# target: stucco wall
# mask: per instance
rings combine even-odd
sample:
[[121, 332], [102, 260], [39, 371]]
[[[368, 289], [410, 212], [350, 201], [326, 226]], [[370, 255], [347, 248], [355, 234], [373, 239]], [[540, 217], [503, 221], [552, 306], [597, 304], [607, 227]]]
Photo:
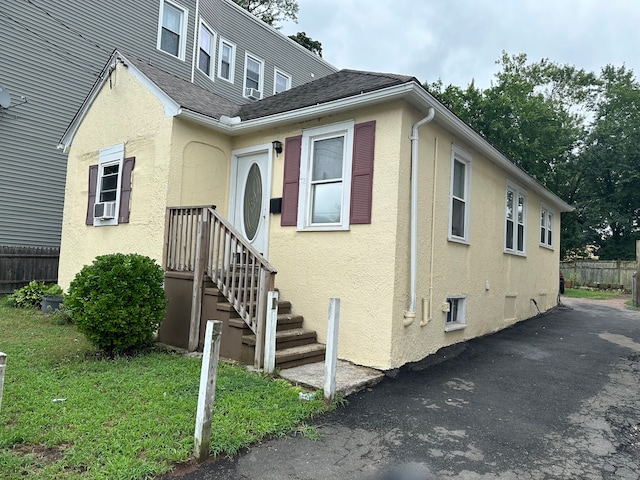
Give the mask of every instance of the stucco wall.
[[228, 203], [231, 147], [231, 139], [225, 135], [218, 133], [194, 123], [178, 119], [174, 124], [172, 135], [171, 150], [170, 185], [167, 202], [167, 206], [188, 206], [215, 205], [220, 212], [226, 216]]
[[[555, 305], [558, 288], [558, 274], [560, 213], [554, 212], [555, 250], [539, 246], [541, 198], [531, 190], [527, 191], [526, 242], [526, 257], [504, 253], [505, 200], [507, 180], [515, 181], [502, 170], [436, 124], [432, 122], [420, 128], [419, 177], [417, 309], [415, 322], [405, 327], [403, 314], [409, 303], [409, 206], [399, 209], [398, 229], [399, 235], [395, 276], [398, 280], [393, 313], [393, 347], [389, 367], [397, 367], [405, 363], [419, 360], [445, 346], [499, 330], [538, 313], [531, 299], [535, 299], [543, 312]], [[472, 155], [469, 230], [469, 245], [448, 241], [452, 144]], [[466, 296], [466, 329], [445, 333], [445, 315], [442, 306], [450, 296]], [[403, 131], [408, 132], [420, 116], [406, 109], [403, 119]], [[401, 171], [410, 172], [409, 155], [401, 155]], [[409, 177], [402, 174], [401, 190], [409, 190]], [[432, 237], [434, 255], [431, 259]]]
[[[293, 136], [301, 134], [303, 129], [350, 120], [356, 123], [376, 120], [375, 162], [373, 180], [372, 225], [352, 225], [349, 231], [298, 232], [296, 227], [280, 227], [280, 214], [270, 215], [269, 261], [277, 270], [276, 283], [282, 299], [292, 301], [293, 313], [304, 315], [304, 327], [317, 330], [320, 342], [326, 341], [327, 320], [329, 299], [333, 297], [341, 298], [341, 312], [339, 334], [339, 356], [361, 364], [384, 367], [390, 355], [392, 304], [394, 294], [396, 207], [398, 200], [398, 166], [400, 126], [399, 103], [357, 111], [350, 115], [332, 116], [284, 128], [270, 130], [235, 140], [234, 148], [243, 148]], [[271, 198], [282, 197], [284, 158], [282, 154], [274, 159]]]
[[[96, 256], [109, 253], [138, 253], [151, 256], [159, 261], [162, 250], [162, 236], [156, 235], [164, 227], [164, 208], [169, 178], [164, 152], [168, 150], [170, 144], [171, 118], [165, 118], [161, 103], [124, 68], [120, 65], [112, 75], [111, 86], [108, 81], [103, 87], [78, 130], [69, 152], [59, 274], [59, 282], [65, 288], [84, 265], [91, 263]], [[95, 227], [85, 225], [88, 194], [88, 176], [89, 166], [98, 164], [99, 148], [125, 142], [125, 157], [136, 156], [136, 162], [132, 177], [131, 212], [130, 223], [113, 226]]]
[[[147, 255], [161, 264], [164, 238], [165, 212], [167, 206], [190, 205], [217, 205], [225, 210], [228, 193], [228, 177], [229, 139], [192, 123], [165, 117], [162, 103], [120, 64], [113, 75], [111, 85], [107, 82], [93, 103], [77, 132], [69, 152], [59, 276], [59, 282], [65, 289], [82, 266], [92, 262], [96, 256], [109, 253], [136, 253]], [[88, 166], [98, 164], [99, 148], [125, 142], [125, 157], [136, 156], [136, 163], [132, 175], [131, 214], [129, 223], [97, 227], [85, 225], [88, 190]]]

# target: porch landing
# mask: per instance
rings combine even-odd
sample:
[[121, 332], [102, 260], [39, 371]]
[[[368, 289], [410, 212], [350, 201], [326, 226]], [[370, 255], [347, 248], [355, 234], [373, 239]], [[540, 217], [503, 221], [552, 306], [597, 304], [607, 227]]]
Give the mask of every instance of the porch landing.
[[[351, 394], [372, 386], [378, 383], [384, 378], [385, 374], [380, 371], [366, 367], [359, 366], [343, 360], [338, 360], [336, 371], [336, 391], [345, 397]], [[308, 388], [320, 390], [324, 388], [324, 362], [318, 362], [280, 370], [279, 375], [289, 381], [295, 384], [301, 385]]]

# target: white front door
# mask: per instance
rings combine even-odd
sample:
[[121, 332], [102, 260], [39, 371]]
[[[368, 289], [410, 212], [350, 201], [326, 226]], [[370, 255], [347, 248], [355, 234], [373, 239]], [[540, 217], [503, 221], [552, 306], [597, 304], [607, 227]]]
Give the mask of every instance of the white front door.
[[232, 195], [231, 214], [231, 221], [233, 225], [251, 244], [261, 254], [266, 257], [268, 252], [268, 231], [270, 187], [270, 150], [249, 152], [243, 151], [233, 152], [233, 169], [231, 191]]

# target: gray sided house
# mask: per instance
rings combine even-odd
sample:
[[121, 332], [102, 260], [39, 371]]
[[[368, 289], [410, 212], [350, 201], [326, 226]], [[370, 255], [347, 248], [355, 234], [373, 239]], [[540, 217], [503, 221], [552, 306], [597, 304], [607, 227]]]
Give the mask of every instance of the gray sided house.
[[101, 74], [105, 57], [118, 48], [185, 80], [216, 93], [236, 103], [249, 103], [335, 72], [334, 67], [251, 15], [229, 0], [140, 0], [136, 1], [104, 0], [97, 2], [82, 0], [14, 0], [0, 4], [0, 83], [11, 96], [9, 108], [0, 107], [0, 246], [58, 247], [60, 242], [67, 155], [56, 146], [93, 85]]

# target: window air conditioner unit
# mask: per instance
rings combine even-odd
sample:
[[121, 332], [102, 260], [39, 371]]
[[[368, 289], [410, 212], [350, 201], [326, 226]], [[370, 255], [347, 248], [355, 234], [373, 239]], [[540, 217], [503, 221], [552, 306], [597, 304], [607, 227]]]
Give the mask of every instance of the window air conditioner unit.
[[116, 202], [98, 202], [100, 203], [95, 203], [94, 208], [94, 218], [98, 220], [104, 220], [111, 219], [115, 218], [116, 210]]
[[259, 90], [252, 88], [245, 88], [245, 96], [250, 99], [254, 100], [258, 100], [261, 99], [261, 93]]

